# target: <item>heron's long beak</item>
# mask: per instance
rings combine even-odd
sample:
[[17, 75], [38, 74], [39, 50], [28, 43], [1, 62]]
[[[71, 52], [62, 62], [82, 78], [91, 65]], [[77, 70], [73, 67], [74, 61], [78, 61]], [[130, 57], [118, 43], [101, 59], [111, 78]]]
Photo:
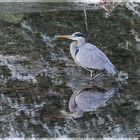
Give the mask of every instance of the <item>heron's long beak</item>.
[[62, 38], [73, 39], [72, 35], [58, 35], [58, 38]]

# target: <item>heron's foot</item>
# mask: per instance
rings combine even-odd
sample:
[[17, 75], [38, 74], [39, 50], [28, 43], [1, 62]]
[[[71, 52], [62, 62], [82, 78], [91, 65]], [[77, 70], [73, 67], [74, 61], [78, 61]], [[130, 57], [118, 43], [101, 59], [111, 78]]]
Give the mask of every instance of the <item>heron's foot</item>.
[[90, 78], [90, 80], [92, 83], [93, 81], [95, 85], [100, 88], [103, 88], [103, 84], [102, 77], [100, 77], [104, 75], [102, 72], [98, 74], [93, 77]]
[[59, 112], [65, 116], [65, 117], [69, 117], [70, 115], [71, 114], [65, 111], [66, 110], [62, 110]]
[[98, 74], [93, 77], [91, 77], [91, 80], [94, 80], [98, 77], [104, 74], [102, 72]]
[[61, 111], [60, 111], [65, 117], [70, 118], [81, 118], [83, 116], [83, 112], [81, 112], [69, 113], [63, 110]]

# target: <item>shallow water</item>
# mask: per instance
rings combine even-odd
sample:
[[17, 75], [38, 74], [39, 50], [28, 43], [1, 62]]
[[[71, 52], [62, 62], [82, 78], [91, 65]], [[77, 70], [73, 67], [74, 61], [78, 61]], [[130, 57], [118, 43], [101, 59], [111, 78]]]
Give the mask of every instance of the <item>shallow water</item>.
[[[4, 13], [0, 15], [0, 91], [0, 137], [82, 137], [86, 138], [91, 137], [139, 137], [140, 133], [140, 73], [140, 32], [140, 19], [126, 8], [122, 6], [117, 8], [107, 19], [104, 10], [98, 9], [89, 11], [87, 10], [75, 10], [69, 11], [60, 10], [36, 12], [28, 12], [9, 14]], [[84, 33], [88, 41], [94, 44], [104, 51], [118, 70], [128, 73], [129, 79], [124, 83], [118, 84], [113, 82], [109, 79], [99, 80], [101, 88], [107, 90], [113, 88], [118, 88], [115, 96], [103, 107], [101, 107], [95, 111], [85, 112], [83, 117], [79, 119], [75, 119], [65, 118], [60, 111], [63, 110], [69, 112], [68, 106], [70, 97], [75, 93], [84, 88], [92, 88], [96, 90], [97, 86], [96, 83], [89, 81], [89, 73], [81, 68], [77, 67], [71, 57], [69, 50], [70, 41], [66, 40], [51, 40], [56, 34], [70, 34], [77, 31], [79, 31]], [[44, 35], [46, 32], [48, 36], [47, 43], [43, 41], [41, 34]]]

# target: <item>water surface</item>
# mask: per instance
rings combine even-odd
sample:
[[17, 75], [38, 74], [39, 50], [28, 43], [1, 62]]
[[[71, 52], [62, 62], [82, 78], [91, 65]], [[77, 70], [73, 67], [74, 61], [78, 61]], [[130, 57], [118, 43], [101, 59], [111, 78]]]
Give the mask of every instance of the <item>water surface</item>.
[[[58, 10], [39, 11], [16, 13], [4, 13], [0, 15], [0, 90], [0, 136], [3, 137], [82, 137], [138, 137], [140, 134], [140, 82], [140, 30], [140, 18], [124, 7], [120, 5], [107, 19], [104, 10], [100, 9], [93, 10]], [[66, 118], [61, 114], [61, 110], [69, 111], [68, 106], [69, 100], [73, 93], [85, 88], [97, 88], [95, 83], [88, 81], [89, 73], [81, 68], [77, 67], [71, 57], [69, 50], [70, 41], [66, 40], [56, 40], [52, 42], [44, 43], [41, 34], [44, 35], [46, 32], [49, 37], [53, 37], [58, 34], [70, 34], [77, 31], [79, 31], [85, 34], [87, 41], [92, 43], [100, 48], [107, 55], [118, 70], [128, 73], [129, 77], [125, 84], [120, 85], [104, 80], [101, 87], [106, 90], [112, 88], [118, 88], [117, 94], [103, 107], [91, 112], [86, 112], [82, 118], [78, 119], [72, 119]]]

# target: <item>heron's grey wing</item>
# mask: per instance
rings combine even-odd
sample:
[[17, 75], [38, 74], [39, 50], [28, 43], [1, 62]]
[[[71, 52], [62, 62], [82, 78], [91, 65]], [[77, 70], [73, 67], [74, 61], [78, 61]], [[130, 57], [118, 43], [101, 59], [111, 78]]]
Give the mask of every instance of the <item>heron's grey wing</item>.
[[86, 68], [93, 69], [100, 69], [102, 70], [103, 68], [105, 59], [103, 57], [105, 56], [101, 53], [99, 52], [101, 51], [97, 49], [94, 45], [88, 43], [84, 44], [81, 48], [80, 46], [79, 51], [76, 56], [76, 57], [78, 61], [81, 65], [82, 66]]
[[104, 69], [106, 70], [113, 75], [115, 75], [116, 71], [114, 66], [110, 61], [106, 55], [99, 49], [95, 46], [89, 43], [84, 44], [81, 48], [80, 46], [79, 51], [76, 56], [77, 61], [79, 62], [82, 67], [89, 69], [97, 69], [104, 70]]

